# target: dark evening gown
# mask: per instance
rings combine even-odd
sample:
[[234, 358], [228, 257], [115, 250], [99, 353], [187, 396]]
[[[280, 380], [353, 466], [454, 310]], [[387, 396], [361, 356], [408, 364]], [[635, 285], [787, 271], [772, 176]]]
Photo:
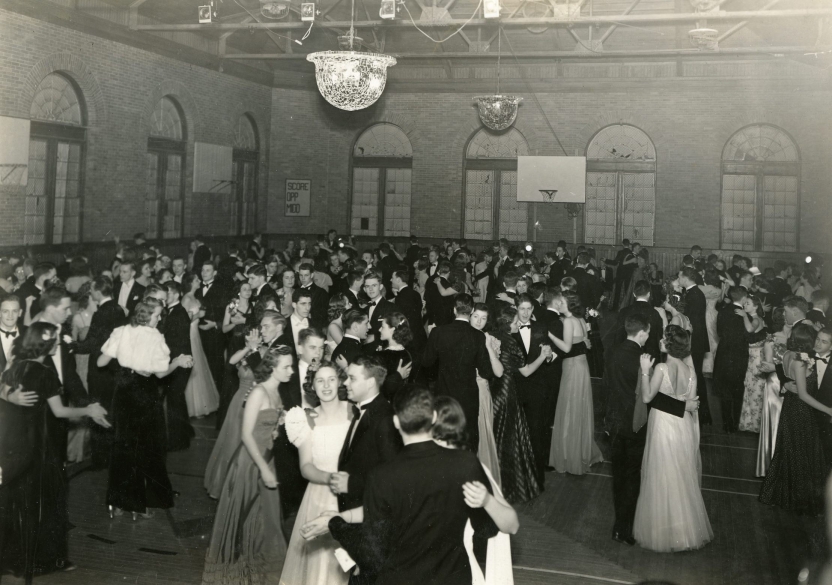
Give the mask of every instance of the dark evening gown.
[[[242, 441], [238, 446], [228, 470], [221, 492], [213, 526], [210, 544], [207, 551], [202, 585], [278, 585], [286, 553], [287, 547], [281, 528], [281, 501], [278, 489], [268, 489], [260, 478], [260, 472]], [[274, 473], [272, 432], [279, 427], [280, 406], [259, 411], [253, 432], [259, 450]]]
[[159, 392], [159, 381], [155, 375], [144, 376], [121, 366], [116, 376], [116, 386], [112, 412], [109, 416], [115, 431], [115, 435], [109, 473], [107, 504], [131, 512], [146, 513], [148, 508], [170, 508], [174, 506], [173, 492], [166, 467], [166, 430], [163, 399]]
[[[406, 349], [402, 350], [394, 350], [386, 349], [376, 352], [376, 355], [382, 362], [387, 371], [386, 377], [381, 389], [381, 393], [391, 404], [395, 395], [407, 381], [402, 379], [397, 370], [400, 362], [403, 366], [409, 364], [413, 361], [410, 354]], [[412, 377], [415, 372], [411, 372]]]
[[518, 344], [509, 334], [498, 333], [494, 336], [501, 342], [500, 361], [504, 369], [503, 375], [491, 381], [490, 385], [493, 401], [493, 428], [500, 466], [503, 494], [507, 501], [514, 504], [531, 500], [540, 494], [542, 489], [536, 478], [536, 466], [529, 432], [524, 412], [521, 406], [517, 391], [517, 377], [522, 376], [518, 371], [524, 364], [524, 357]]
[[[824, 512], [823, 494], [828, 468], [822, 446], [815, 409], [801, 400], [798, 394], [786, 391], [778, 425], [775, 450], [767, 473], [763, 482], [759, 499], [762, 503], [780, 507], [800, 515], [816, 516]], [[819, 388], [815, 367], [807, 371], [806, 385], [808, 394], [815, 396]]]
[[60, 382], [54, 370], [38, 362], [27, 360], [15, 363], [2, 377], [12, 387], [22, 384], [24, 390], [37, 392], [39, 401], [32, 407], [18, 407], [18, 415], [24, 418], [28, 436], [18, 438], [33, 445], [33, 455], [31, 463], [22, 475], [0, 488], [5, 491], [0, 520], [3, 547], [0, 568], [18, 575], [36, 575], [52, 572], [67, 559], [68, 547], [67, 481], [64, 468], [66, 454], [65, 439], [67, 431], [65, 421], [54, 416], [47, 402], [49, 398], [60, 395], [62, 390]]

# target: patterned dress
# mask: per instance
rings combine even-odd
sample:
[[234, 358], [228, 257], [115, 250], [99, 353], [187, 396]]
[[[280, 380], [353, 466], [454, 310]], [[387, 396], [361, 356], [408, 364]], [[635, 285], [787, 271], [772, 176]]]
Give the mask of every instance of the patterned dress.
[[744, 384], [744, 396], [740, 419], [738, 427], [740, 431], [760, 432], [760, 427], [766, 378], [764, 373], [760, 371], [763, 350], [767, 336], [767, 330], [763, 328], [760, 332], [752, 334], [754, 340], [749, 343], [749, 359]]
[[528, 501], [539, 495], [542, 490], [536, 479], [536, 466], [526, 419], [517, 394], [516, 376], [523, 376], [518, 371], [524, 364], [523, 354], [518, 344], [510, 335], [498, 332], [495, 336], [501, 343], [500, 360], [504, 369], [503, 375], [490, 383], [493, 401], [493, 427], [499, 460], [503, 494], [507, 501], [513, 504]]

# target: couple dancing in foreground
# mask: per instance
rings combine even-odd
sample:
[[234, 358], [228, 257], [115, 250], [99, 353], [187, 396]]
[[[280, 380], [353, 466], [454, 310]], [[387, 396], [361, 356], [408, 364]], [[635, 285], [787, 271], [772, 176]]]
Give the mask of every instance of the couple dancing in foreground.
[[[290, 380], [292, 358], [290, 352], [275, 348], [253, 369], [257, 384], [246, 401], [243, 428], [244, 444], [247, 418], [251, 426], [263, 425], [255, 448], [260, 461], [249, 465], [253, 470], [242, 483], [226, 478], [225, 490], [256, 492], [260, 507], [221, 493], [203, 583], [222, 583], [248, 573], [255, 583], [273, 583], [277, 573], [281, 584], [398, 584], [511, 582], [511, 564], [507, 533], [515, 533], [520, 525], [514, 510], [504, 501], [475, 454], [465, 450], [465, 417], [459, 404], [449, 397], [436, 397], [420, 386], [408, 386], [397, 394], [393, 405], [378, 393], [387, 372], [376, 357], [361, 357], [348, 367], [345, 380], [336, 365], [326, 361], [307, 373], [303, 391], [312, 409], [290, 408], [285, 417], [285, 436], [298, 447], [301, 473], [309, 481], [287, 547], [280, 528], [279, 498], [270, 446], [279, 430], [277, 412], [282, 408], [277, 386]], [[473, 533], [490, 539], [486, 576], [481, 573], [471, 550]], [[240, 449], [239, 461], [256, 459]], [[276, 570], [286, 552], [281, 575]]]

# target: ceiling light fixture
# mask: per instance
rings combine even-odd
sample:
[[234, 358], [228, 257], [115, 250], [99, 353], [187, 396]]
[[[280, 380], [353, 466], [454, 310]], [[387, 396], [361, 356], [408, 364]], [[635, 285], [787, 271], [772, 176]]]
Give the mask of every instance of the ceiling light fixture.
[[346, 39], [350, 50], [317, 52], [307, 55], [307, 60], [315, 64], [317, 86], [321, 94], [328, 103], [342, 110], [351, 111], [363, 109], [375, 103], [382, 94], [386, 84], [387, 68], [396, 64], [396, 59], [392, 56], [375, 53], [363, 53], [352, 50], [356, 39], [354, 27], [354, 16], [355, 0], [352, 0], [351, 25]]
[[519, 104], [524, 98], [512, 95], [501, 95], [500, 89], [501, 43], [502, 30], [501, 26], [498, 31], [497, 89], [496, 95], [479, 96], [474, 98], [477, 102], [479, 117], [483, 124], [491, 130], [500, 131], [507, 129], [513, 124], [516, 118]]

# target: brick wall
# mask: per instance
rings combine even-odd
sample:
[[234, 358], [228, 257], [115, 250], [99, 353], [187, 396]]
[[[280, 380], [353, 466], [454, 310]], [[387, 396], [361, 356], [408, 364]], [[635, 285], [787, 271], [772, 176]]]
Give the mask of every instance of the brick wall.
[[[260, 180], [260, 210], [266, 209], [267, 197], [271, 89], [265, 86], [7, 11], [0, 11], [0, 115], [27, 118], [35, 89], [44, 76], [57, 70], [73, 78], [81, 88], [88, 114], [88, 124], [83, 233], [84, 241], [99, 241], [117, 234], [127, 238], [137, 231], [144, 231], [145, 156], [147, 144], [149, 117], [158, 99], [171, 94], [183, 108], [187, 127], [188, 146], [186, 162], [184, 234], [228, 234], [227, 196], [192, 193], [194, 141], [232, 146], [237, 120], [246, 111], [256, 120], [261, 142]], [[20, 245], [23, 241], [23, 191], [6, 187], [0, 188], [0, 245]]]

